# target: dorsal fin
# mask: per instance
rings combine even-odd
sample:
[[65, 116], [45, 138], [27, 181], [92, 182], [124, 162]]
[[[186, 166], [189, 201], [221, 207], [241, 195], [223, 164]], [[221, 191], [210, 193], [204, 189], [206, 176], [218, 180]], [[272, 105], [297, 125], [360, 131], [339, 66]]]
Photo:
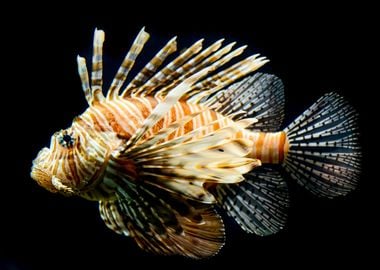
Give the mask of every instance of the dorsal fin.
[[179, 78], [171, 81], [173, 82], [164, 87], [160, 90], [161, 94], [163, 92], [167, 93], [167, 91], [175, 87], [175, 86], [179, 84], [177, 83], [192, 75], [196, 72], [195, 67], [202, 61], [212, 53], [220, 48], [221, 44], [222, 44], [223, 40], [219, 40], [201, 52], [195, 57], [193, 58], [181, 67], [176, 70], [175, 73], [175, 78]]
[[105, 37], [104, 31], [95, 29], [94, 37], [93, 52], [92, 66], [91, 81], [92, 95], [97, 97], [95, 98], [100, 99], [104, 98], [102, 91], [102, 86], [103, 82], [102, 79], [103, 65], [102, 56], [103, 52], [102, 52], [104, 40], [104, 35]]
[[145, 44], [149, 38], [149, 34], [145, 31], [145, 27], [143, 27], [137, 36], [129, 51], [125, 57], [112, 83], [107, 95], [107, 99], [112, 99], [119, 94], [119, 91], [124, 83], [130, 70], [131, 70], [137, 57], [142, 50]]
[[[198, 103], [231, 84], [240, 78], [256, 70], [269, 61], [265, 57], [261, 57], [257, 54], [250, 56], [227, 68], [222, 69], [226, 64], [243, 52], [246, 46], [240, 47], [230, 52], [235, 43], [231, 43], [226, 46], [222, 47], [223, 39], [219, 40], [202, 50], [202, 45], [203, 39], [196, 42], [172, 61], [156, 73], [155, 73], [164, 62], [167, 57], [176, 50], [176, 41], [174, 37], [167, 43], [137, 75], [125, 89], [121, 96], [124, 98], [130, 97], [155, 96], [162, 100], [166, 100], [172, 91], [176, 91], [180, 85], [197, 74], [205, 74], [190, 85], [188, 89], [179, 96], [182, 100], [194, 103]], [[78, 57], [78, 68], [86, 98], [90, 105], [95, 101], [100, 101], [104, 99], [102, 92], [102, 49], [104, 38], [104, 31], [96, 29], [94, 37], [94, 48], [92, 77], [91, 79], [92, 85], [90, 88], [87, 69], [84, 58]], [[125, 81], [129, 72], [132, 68], [138, 55], [142, 50], [150, 35], [142, 28], [124, 59], [115, 77], [107, 94], [107, 99], [111, 100], [119, 96], [119, 92]], [[219, 72], [208, 77], [204, 76], [217, 71]]]
[[[193, 66], [192, 69], [177, 80], [172, 83], [172, 84], [160, 89], [155, 96], [162, 97], [166, 96], [169, 91], [173, 89], [174, 85], [179, 84], [183, 80], [198, 71], [208, 66], [212, 66], [215, 70], [225, 64], [229, 61], [243, 52], [246, 47], [247, 46], [243, 46], [231, 52], [230, 51], [235, 43], [233, 43], [218, 51], [210, 57], [198, 65]], [[188, 93], [183, 99], [187, 99], [189, 95]]]
[[126, 97], [126, 96], [130, 95], [132, 90], [143, 85], [156, 71], [162, 64], [168, 56], [177, 50], [176, 37], [174, 37], [155, 55], [152, 59], [135, 77], [122, 93], [122, 96]]
[[92, 95], [89, 80], [88, 72], [85, 58], [81, 57], [78, 55], [77, 57], [78, 73], [80, 77], [83, 91], [84, 91], [85, 97], [89, 105], [91, 105], [92, 99]]
[[263, 131], [279, 131], [284, 115], [284, 88], [281, 80], [277, 77], [270, 74], [257, 73], [232, 85], [227, 89], [222, 90], [208, 99], [201, 100], [201, 104], [211, 107], [218, 112], [226, 116], [230, 116], [235, 121], [246, 118], [256, 118], [258, 121], [249, 127], [252, 129]]
[[256, 58], [260, 55], [256, 54], [243, 60], [211, 77], [207, 78], [196, 85], [192, 87], [192, 91], [187, 96], [190, 102], [198, 103], [204, 98], [210, 96], [220, 90], [237, 80], [251, 72], [256, 70], [269, 61], [262, 57]]
[[174, 74], [177, 69], [181, 67], [184, 63], [193, 56], [197, 54], [202, 48], [203, 38], [192, 45], [192, 46], [183, 52], [183, 53], [154, 75], [143, 85], [134, 91], [133, 96], [137, 96], [145, 92], [149, 93], [154, 91], [158, 87], [170, 81]]

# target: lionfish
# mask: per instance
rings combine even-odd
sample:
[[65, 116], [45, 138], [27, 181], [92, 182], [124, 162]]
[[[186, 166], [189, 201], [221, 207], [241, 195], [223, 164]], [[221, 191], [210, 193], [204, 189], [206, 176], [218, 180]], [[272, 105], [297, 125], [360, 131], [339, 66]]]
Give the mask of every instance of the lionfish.
[[51, 137], [50, 148], [43, 148], [33, 162], [31, 177], [49, 192], [80, 196], [85, 199], [99, 202], [100, 215], [107, 227], [118, 233], [133, 238], [140, 248], [157, 254], [180, 255], [195, 258], [203, 258], [216, 254], [225, 243], [224, 223], [216, 210], [224, 211], [237, 222], [244, 231], [262, 236], [276, 233], [285, 226], [289, 204], [288, 189], [281, 168], [306, 189], [319, 196], [331, 198], [346, 194], [355, 188], [359, 178], [361, 153], [358, 140], [357, 113], [341, 96], [334, 92], [326, 94], [283, 130], [280, 129], [284, 114], [284, 89], [282, 81], [274, 75], [254, 72], [269, 60], [256, 54], [226, 66], [233, 59], [243, 53], [246, 45], [233, 50], [234, 42], [223, 46], [223, 39], [217, 41], [206, 48], [202, 47], [203, 40], [199, 40], [170, 61], [166, 59], [177, 50], [176, 36], [166, 44], [123, 89], [126, 79], [150, 35], [142, 28], [118, 70], [106, 95], [102, 91], [102, 51], [105, 32], [95, 29], [93, 47], [92, 69], [90, 82], [85, 59], [77, 56], [78, 69], [84, 93], [89, 106], [81, 115], [74, 118], [71, 127], [57, 132]]

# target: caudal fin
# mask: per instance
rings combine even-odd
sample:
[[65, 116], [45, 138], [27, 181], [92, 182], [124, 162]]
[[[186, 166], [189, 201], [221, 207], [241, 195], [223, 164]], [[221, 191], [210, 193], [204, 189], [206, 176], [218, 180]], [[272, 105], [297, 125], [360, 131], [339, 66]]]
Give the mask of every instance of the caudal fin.
[[340, 96], [336, 93], [331, 92], [322, 97], [294, 121], [284, 130], [287, 134], [289, 145], [289, 149], [284, 164], [286, 170], [297, 182], [316, 195], [330, 198], [346, 194], [355, 188], [357, 184], [360, 172], [360, 168], [361, 150], [358, 141], [358, 124], [357, 126], [358, 115], [352, 106]]

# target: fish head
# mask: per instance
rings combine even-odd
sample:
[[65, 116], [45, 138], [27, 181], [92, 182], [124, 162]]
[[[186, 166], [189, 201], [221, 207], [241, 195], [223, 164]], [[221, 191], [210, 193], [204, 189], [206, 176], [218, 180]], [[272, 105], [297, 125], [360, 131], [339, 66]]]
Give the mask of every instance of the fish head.
[[74, 121], [72, 126], [67, 129], [61, 130], [53, 134], [50, 141], [50, 147], [45, 147], [40, 150], [36, 158], [34, 159], [31, 171], [31, 177], [41, 186], [51, 192], [56, 193], [58, 192], [67, 195], [79, 194], [89, 188], [100, 180], [104, 174], [108, 161], [110, 150], [102, 137], [95, 133], [91, 132], [91, 128], [79, 127], [78, 121]]

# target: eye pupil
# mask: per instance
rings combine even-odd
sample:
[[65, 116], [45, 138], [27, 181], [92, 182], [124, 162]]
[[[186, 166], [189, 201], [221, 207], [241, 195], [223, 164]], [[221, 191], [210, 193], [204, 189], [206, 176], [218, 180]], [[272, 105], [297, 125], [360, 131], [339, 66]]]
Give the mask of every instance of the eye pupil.
[[69, 135], [65, 134], [63, 137], [63, 141], [67, 143], [68, 144], [72, 142], [72, 137]]
[[74, 145], [74, 140], [75, 142], [74, 138], [70, 135], [66, 133], [67, 134], [62, 134], [60, 138], [59, 137], [59, 142], [62, 146], [66, 147], [70, 147]]

